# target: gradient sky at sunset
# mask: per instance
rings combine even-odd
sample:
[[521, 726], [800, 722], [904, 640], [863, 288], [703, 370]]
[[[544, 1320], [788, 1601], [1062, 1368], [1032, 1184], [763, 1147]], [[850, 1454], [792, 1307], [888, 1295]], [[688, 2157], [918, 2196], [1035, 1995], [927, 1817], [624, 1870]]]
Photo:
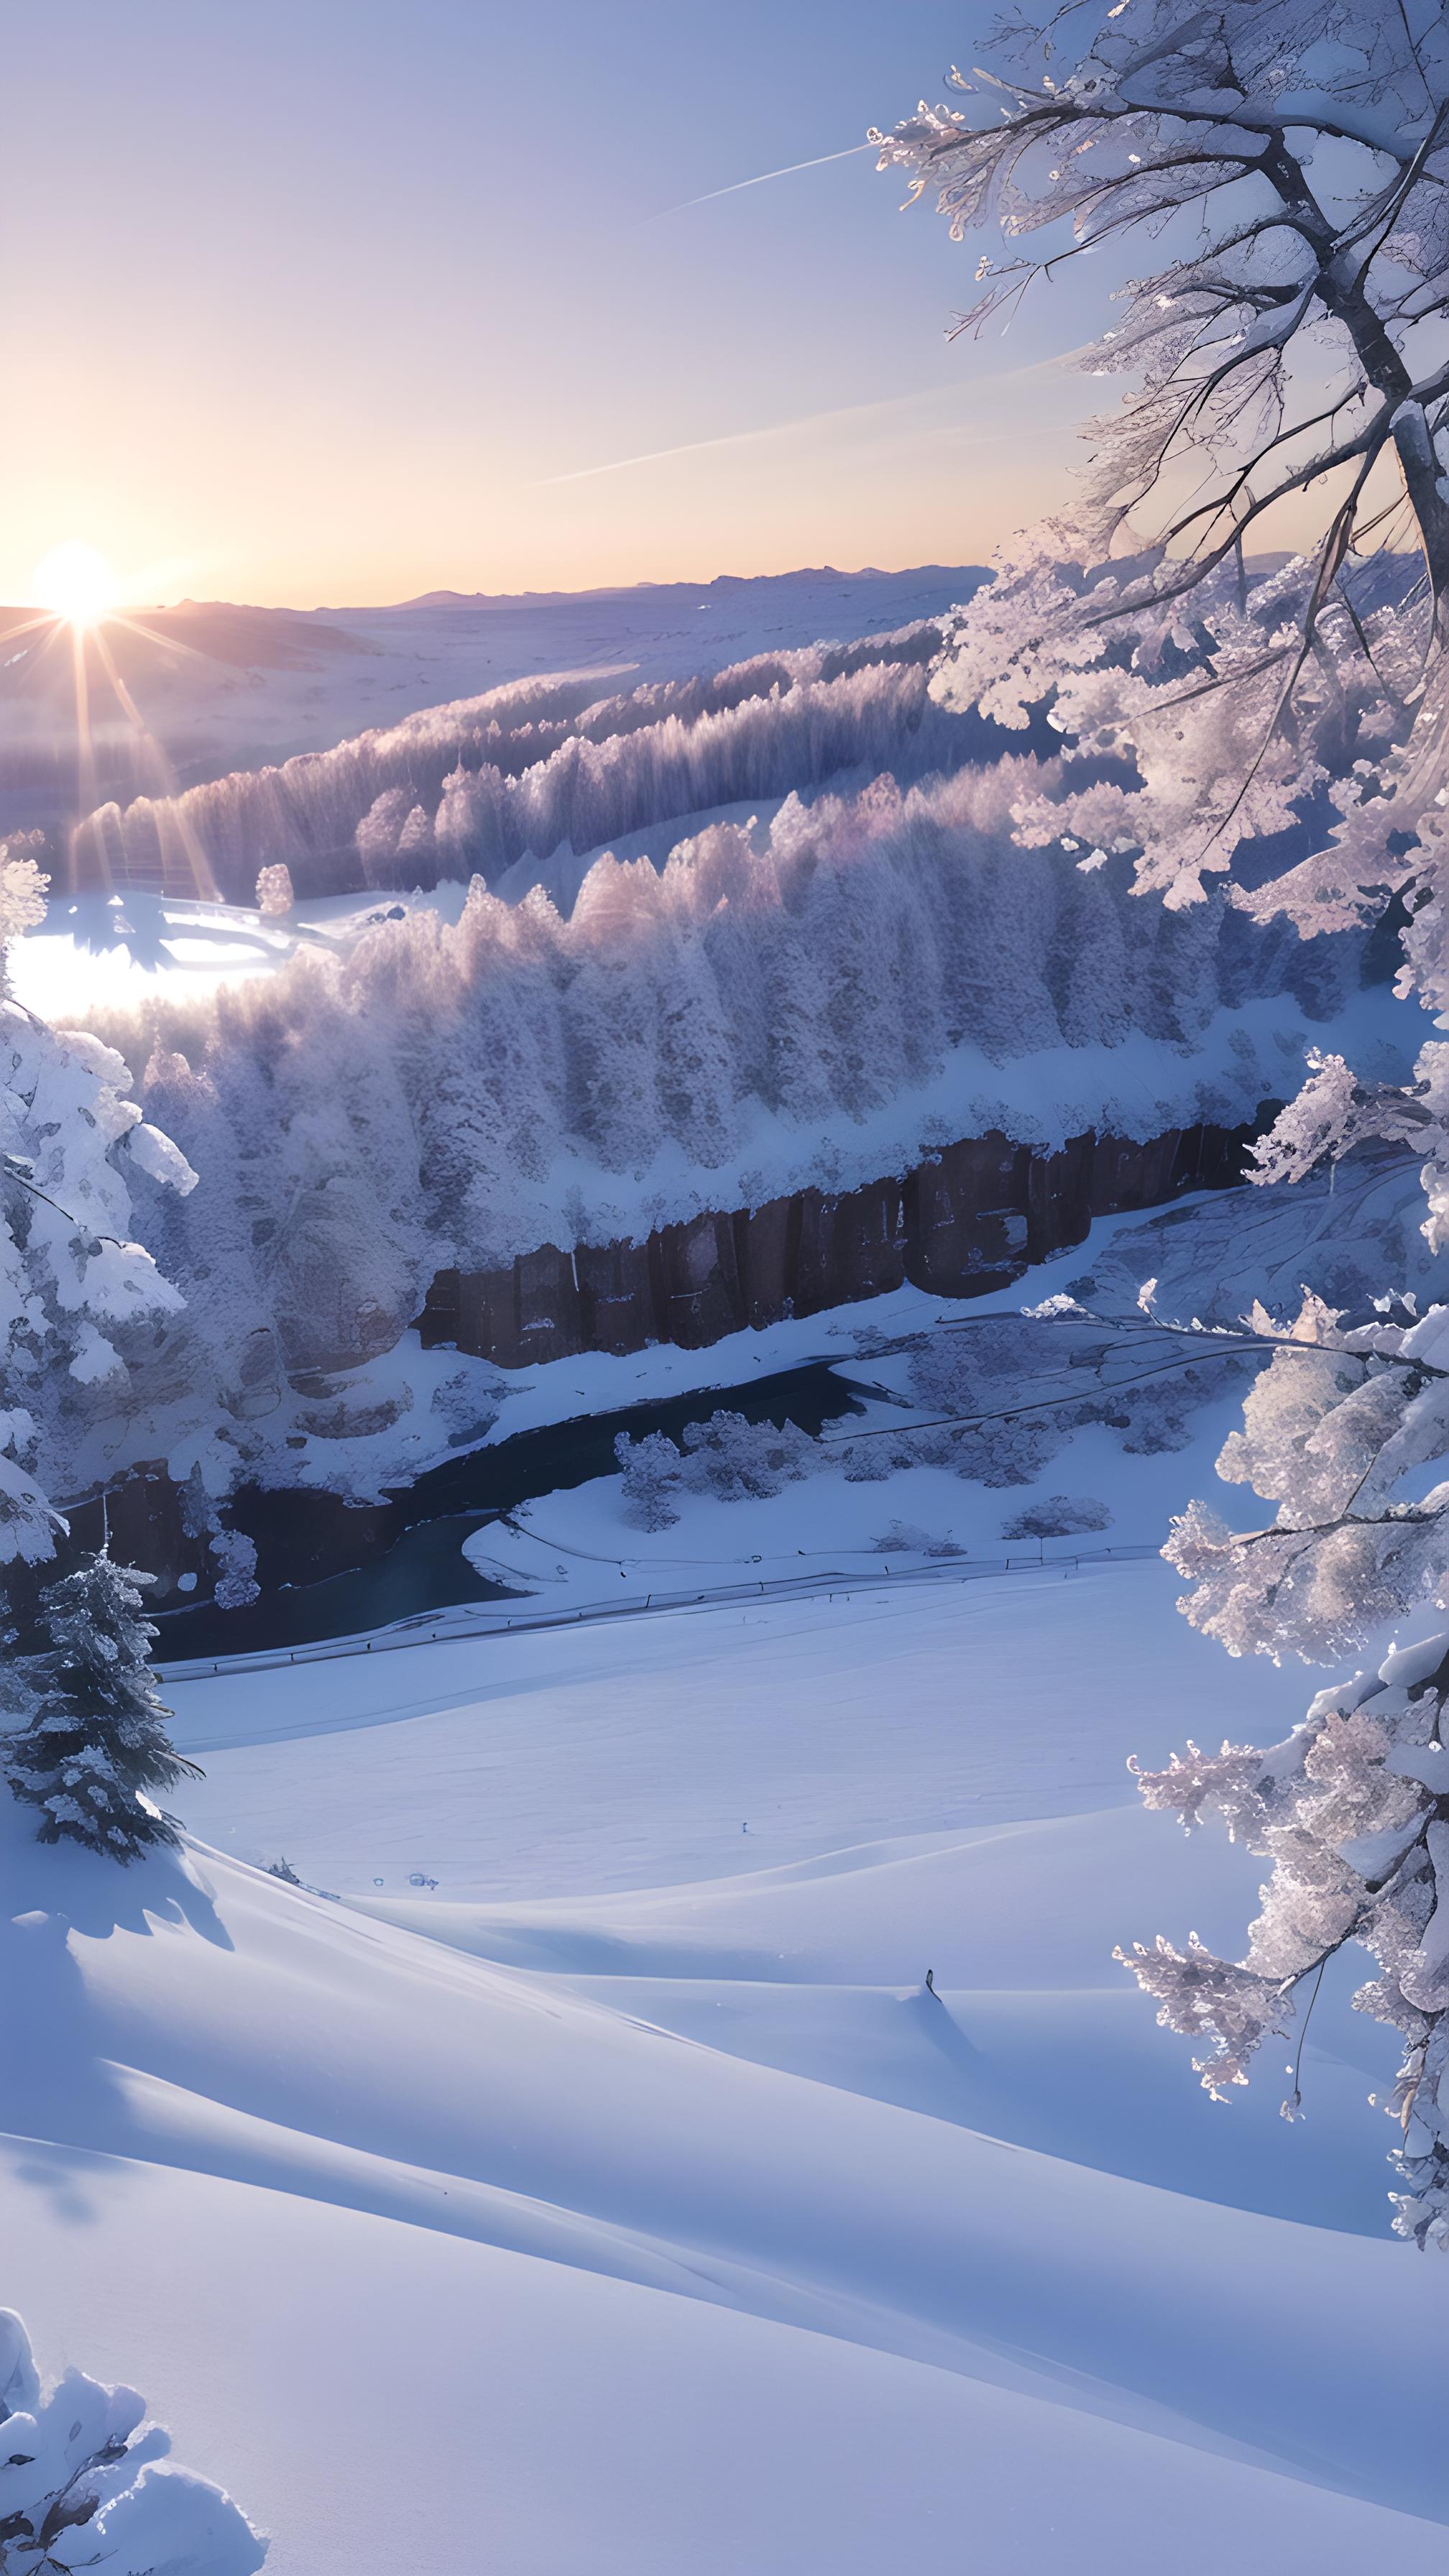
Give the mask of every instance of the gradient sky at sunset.
[[805, 562], [900, 564], [978, 559], [1001, 531], [1062, 497], [1076, 419], [1098, 390], [1050, 358], [1091, 327], [1080, 270], [1002, 343], [946, 342], [976, 262], [923, 207], [903, 218], [900, 176], [878, 176], [870, 151], [686, 207], [683, 201], [858, 140], [942, 87], [951, 60], [970, 60], [990, 8], [935, 0], [619, 0], [607, 11], [572, 0], [206, 0], [53, 0], [7, 19], [9, 209], [0, 599], [26, 599], [37, 560], [72, 536], [103, 549], [139, 597], [220, 596], [306, 605], [394, 599], [434, 585], [509, 590], [778, 570]]

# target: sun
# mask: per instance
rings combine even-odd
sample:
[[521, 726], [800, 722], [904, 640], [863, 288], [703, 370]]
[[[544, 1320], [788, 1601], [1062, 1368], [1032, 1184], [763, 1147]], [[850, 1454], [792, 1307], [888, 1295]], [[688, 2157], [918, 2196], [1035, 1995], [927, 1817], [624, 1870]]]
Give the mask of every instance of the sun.
[[103, 619], [120, 601], [120, 580], [106, 556], [75, 538], [53, 548], [35, 570], [31, 586], [36, 604], [78, 628], [91, 627]]

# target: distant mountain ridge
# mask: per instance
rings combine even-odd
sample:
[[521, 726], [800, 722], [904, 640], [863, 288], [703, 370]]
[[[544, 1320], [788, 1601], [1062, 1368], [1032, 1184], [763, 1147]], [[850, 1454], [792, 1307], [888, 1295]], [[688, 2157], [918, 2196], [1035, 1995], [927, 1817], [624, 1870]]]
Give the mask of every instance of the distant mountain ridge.
[[[461, 608], [500, 609], [596, 602], [654, 602], [701, 593], [714, 597], [730, 592], [763, 592], [776, 585], [878, 583], [894, 581], [957, 580], [968, 574], [978, 582], [986, 577], [986, 567], [928, 564], [891, 572], [875, 566], [846, 571], [832, 566], [797, 568], [787, 573], [750, 575], [721, 574], [703, 582], [643, 582], [576, 590], [527, 591], [515, 594], [467, 593], [449, 588], [434, 589], [393, 605], [405, 610]], [[348, 610], [323, 609], [318, 614], [345, 616]]]

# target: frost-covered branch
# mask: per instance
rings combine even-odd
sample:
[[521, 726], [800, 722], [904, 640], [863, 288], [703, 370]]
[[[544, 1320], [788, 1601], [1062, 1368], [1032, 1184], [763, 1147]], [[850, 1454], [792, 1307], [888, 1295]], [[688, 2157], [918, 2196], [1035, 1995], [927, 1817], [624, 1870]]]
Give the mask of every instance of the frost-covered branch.
[[[965, 106], [923, 107], [880, 141], [883, 165], [909, 168], [917, 194], [933, 187], [957, 237], [997, 224], [1011, 242], [1045, 239], [1000, 270], [982, 253], [979, 301], [962, 324], [975, 330], [1064, 255], [1152, 243], [1150, 269], [1119, 291], [1120, 316], [1082, 360], [1089, 372], [1125, 378], [1123, 405], [1090, 424], [1092, 458], [1074, 511], [1001, 561], [996, 584], [967, 611], [937, 688], [948, 704], [985, 703], [1000, 720], [1056, 691], [1053, 720], [1079, 754], [1111, 748], [1133, 761], [1142, 785], [1097, 798], [1099, 844], [1136, 852], [1142, 887], [1188, 902], [1244, 841], [1284, 829], [1329, 780], [1366, 761], [1379, 785], [1427, 639], [1441, 638], [1449, 608], [1449, 505], [1444, 438], [1448, 384], [1432, 325], [1449, 313], [1449, 49], [1440, 11], [1419, 0], [1381, 16], [1331, 0], [1230, 0], [1186, 14], [1171, 0], [1133, 0], [1132, 9], [1103, 11], [1086, 52], [1062, 55], [1092, 15], [1082, 9], [1004, 33], [1005, 67], [954, 78]], [[1390, 638], [1372, 578], [1344, 585], [1343, 568], [1381, 525], [1389, 477], [1400, 489], [1427, 574], [1422, 610]], [[1290, 500], [1322, 512], [1311, 568], [1244, 589], [1222, 575]], [[1184, 727], [1170, 684], [1193, 664], [1220, 684]], [[1283, 658], [1271, 681], [1261, 668], [1265, 641]]]
[[[1132, 859], [1138, 891], [1191, 907], [1214, 872], [1236, 878], [1232, 900], [1261, 920], [1284, 916], [1302, 938], [1403, 910], [1401, 992], [1449, 1018], [1449, 367], [1449, 22], [1435, 0], [1117, 1], [1014, 22], [998, 67], [956, 82], [966, 106], [920, 109], [881, 141], [883, 164], [908, 167], [916, 194], [934, 186], [956, 238], [994, 223], [1025, 250], [998, 273], [985, 252], [967, 327], [978, 331], [1063, 255], [1151, 243], [1150, 271], [1120, 290], [1120, 317], [1085, 361], [1126, 381], [1123, 405], [1096, 421], [1080, 505], [1003, 553], [994, 583], [964, 610], [934, 685], [942, 701], [1021, 727], [1044, 705], [1064, 742], [1060, 784], [1015, 806], [1019, 843]], [[1230, 2087], [1339, 1947], [1362, 1942], [1382, 1971], [1358, 1999], [1403, 2033], [1400, 2230], [1449, 2244], [1444, 2005], [1449, 2001], [1449, 1760], [1440, 1733], [1449, 1662], [1445, 1639], [1315, 1703], [1288, 1746], [1189, 1754], [1142, 1781], [1147, 1801], [1193, 1822], [1211, 1805], [1275, 1866], [1244, 1960], [1162, 1940], [1127, 1959], [1170, 2025], [1207, 2042], [1204, 2082]], [[1309, 1294], [1289, 1326], [1255, 1309], [1237, 1343], [1266, 1354], [1218, 1470], [1277, 1506], [1271, 1525], [1235, 1532], [1199, 1503], [1179, 1516], [1165, 1551], [1192, 1586], [1182, 1607], [1231, 1651], [1327, 1660], [1427, 1600], [1449, 1607], [1449, 1305], [1383, 1296], [1375, 1322], [1355, 1325]], [[1375, 1138], [1410, 1144], [1422, 1155], [1429, 1246], [1449, 1248], [1449, 1044], [1434, 1039], [1401, 1090], [1361, 1083], [1343, 1057], [1324, 1054], [1257, 1154], [1259, 1180], [1295, 1179]], [[1243, 547], [1290, 502], [1317, 526], [1304, 560], [1252, 567]], [[1282, 834], [1308, 853], [1271, 875], [1241, 857]]]
[[[181, 1310], [183, 1298], [135, 1236], [130, 1189], [132, 1171], [184, 1196], [197, 1176], [167, 1137], [143, 1120], [139, 1105], [125, 1096], [131, 1079], [122, 1058], [90, 1035], [56, 1032], [11, 998], [0, 966], [0, 1179], [9, 1185], [0, 1192], [0, 1564], [43, 1559], [51, 1554], [58, 1520], [48, 1497], [65, 1490], [64, 1459], [57, 1454], [88, 1390], [103, 1389], [114, 1399], [140, 1336]], [[0, 863], [0, 943], [37, 923], [43, 912], [44, 880], [27, 857]]]
[[[1265, 1752], [1225, 1742], [1215, 1757], [1191, 1745], [1159, 1772], [1137, 1772], [1145, 1802], [1193, 1827], [1213, 1810], [1235, 1838], [1273, 1863], [1243, 1961], [1221, 1961], [1190, 1934], [1184, 1949], [1163, 1938], [1115, 1954], [1159, 2004], [1159, 2022], [1205, 2045], [1196, 2068], [1215, 2099], [1247, 2081], [1250, 2062], [1266, 2036], [1286, 2032], [1305, 1984], [1350, 1942], [1368, 1950], [1379, 1971], [1355, 1996], [1356, 2007], [1399, 2029], [1404, 2055], [1388, 2108], [1402, 2135], [1393, 2160], [1405, 2189], [1393, 2195], [1396, 2231], [1420, 2244], [1449, 2248], [1449, 2100], [1440, 2097], [1449, 2058], [1449, 1753], [1443, 1740], [1449, 1694], [1449, 1636], [1391, 1655], [1378, 1671], [1319, 1694], [1291, 1738]], [[1299, 2108], [1296, 2079], [1284, 2116]]]

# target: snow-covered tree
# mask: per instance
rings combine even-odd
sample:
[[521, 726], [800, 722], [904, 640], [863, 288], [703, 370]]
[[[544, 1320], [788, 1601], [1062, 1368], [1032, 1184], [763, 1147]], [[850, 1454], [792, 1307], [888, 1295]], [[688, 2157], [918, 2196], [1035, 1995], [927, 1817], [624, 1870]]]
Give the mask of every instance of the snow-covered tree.
[[[1040, 252], [978, 263], [979, 298], [960, 326], [975, 331], [1084, 254], [1165, 242], [1147, 274], [1122, 291], [1120, 321], [1086, 355], [1088, 370], [1130, 380], [1122, 409], [1093, 424], [1094, 455], [1073, 527], [1074, 559], [1090, 568], [1152, 548], [1118, 598], [1166, 610], [1235, 556], [1285, 498], [1324, 485], [1315, 608], [1384, 503], [1401, 502], [1428, 569], [1436, 621], [1449, 591], [1449, 504], [1439, 486], [1449, 373], [1433, 329], [1449, 309], [1449, 33], [1436, 0], [1377, 10], [1363, 0], [1129, 0], [1129, 6], [1069, 6], [1011, 21], [1001, 32], [997, 68], [952, 77], [969, 108], [921, 108], [881, 141], [883, 166], [906, 164], [918, 194], [934, 185], [957, 239], [996, 218], [1012, 244], [1045, 232]], [[1050, 661], [1101, 627], [1093, 612], [1050, 622], [1039, 639]], [[988, 630], [1011, 620], [1009, 583], [985, 611]], [[1175, 643], [1171, 616], [1158, 616], [1158, 652]], [[1312, 620], [1299, 653], [1278, 660], [1303, 667], [1311, 658]], [[1030, 657], [1013, 652], [1018, 692], [1030, 678]]]
[[1001, 1535], [1008, 1540], [1027, 1538], [1041, 1539], [1103, 1530], [1111, 1524], [1111, 1510], [1096, 1498], [1055, 1495], [1043, 1498], [1002, 1522]]
[[636, 1440], [622, 1432], [616, 1438], [615, 1453], [622, 1471], [621, 1497], [625, 1516], [634, 1526], [654, 1532], [674, 1525], [680, 1518], [678, 1496], [682, 1488], [680, 1451], [664, 1433], [647, 1434]]
[[685, 1426], [678, 1445], [662, 1433], [649, 1434], [634, 1442], [627, 1434], [617, 1435], [615, 1452], [623, 1472], [622, 1496], [626, 1516], [638, 1527], [655, 1530], [672, 1525], [680, 1517], [678, 1497], [686, 1492], [726, 1501], [769, 1498], [789, 1484], [819, 1472], [828, 1459], [818, 1443], [794, 1424], [751, 1423], [740, 1414], [719, 1410], [705, 1422]]
[[[1247, 2081], [1246, 2067], [1266, 2036], [1286, 2034], [1301, 1995], [1310, 2008], [1327, 1962], [1350, 1942], [1370, 1952], [1380, 1972], [1354, 1996], [1357, 2007], [1400, 2030], [1405, 2054], [1388, 2108], [1402, 2132], [1394, 2160], [1406, 2189], [1392, 2196], [1398, 2233], [1449, 2250], [1449, 1760], [1444, 1734], [1449, 1695], [1449, 1636], [1389, 1655], [1379, 1670], [1321, 1692], [1292, 1736], [1266, 1751], [1225, 1743], [1216, 1757], [1191, 1745], [1164, 1770], [1138, 1775], [1147, 1805], [1176, 1813], [1189, 1827], [1216, 1809], [1233, 1836], [1274, 1864], [1243, 1962], [1221, 1961], [1191, 1935], [1185, 1952], [1163, 1939], [1116, 1954], [1158, 2002], [1161, 2023], [1207, 2043], [1197, 2068], [1214, 2098]], [[1283, 2111], [1291, 2119], [1301, 2107], [1297, 2075]]]
[[[1039, 255], [979, 261], [975, 330], [1083, 253], [1153, 246], [1085, 365], [1127, 381], [1120, 407], [1096, 423], [1080, 508], [1016, 543], [960, 622], [937, 694], [1019, 726], [1046, 701], [1065, 748], [1059, 777], [1024, 791], [1014, 817], [1022, 846], [1077, 849], [1084, 872], [1130, 856], [1138, 886], [1181, 912], [1254, 841], [1285, 833], [1303, 854], [1276, 874], [1242, 870], [1234, 899], [1262, 920], [1283, 913], [1303, 936], [1375, 919], [1393, 894], [1407, 915], [1400, 993], [1449, 1010], [1449, 652], [1449, 22], [1437, 0], [1101, 1], [1009, 27], [998, 67], [956, 81], [969, 106], [921, 109], [882, 142], [882, 159], [935, 186], [958, 239], [995, 216], [1012, 242], [1044, 234]], [[1210, 2039], [1209, 2082], [1234, 2081], [1305, 1975], [1346, 1940], [1366, 1940], [1385, 1973], [1363, 1999], [1405, 2031], [1403, 2233], [1446, 2243], [1445, 1931], [1449, 1924], [1449, 1784], [1440, 1737], [1443, 1639], [1430, 1662], [1318, 1700], [1286, 1748], [1190, 1757], [1143, 1782], [1149, 1800], [1193, 1820], [1212, 1804], [1276, 1863], [1246, 1963], [1161, 1944], [1128, 1960], [1173, 2023]], [[1347, 1318], [1310, 1297], [1291, 1322], [1254, 1312], [1246, 1339], [1272, 1352], [1220, 1469], [1279, 1505], [1270, 1527], [1236, 1534], [1197, 1504], [1175, 1526], [1167, 1552], [1193, 1583], [1188, 1615], [1233, 1650], [1330, 1657], [1396, 1611], [1449, 1599], [1449, 1311], [1384, 1296], [1377, 1317]], [[1449, 1046], [1430, 1043], [1408, 1091], [1379, 1092], [1325, 1056], [1258, 1156], [1260, 1178], [1289, 1177], [1370, 1137], [1411, 1138], [1424, 1153], [1430, 1244], [1449, 1243]], [[1254, 567], [1244, 549], [1274, 541], [1288, 503], [1316, 529], [1303, 557]]]
[[295, 900], [294, 888], [290, 871], [284, 862], [263, 866], [258, 872], [255, 891], [257, 909], [264, 917], [280, 917], [292, 912]]
[[256, 1580], [257, 1552], [254, 1541], [244, 1532], [220, 1528], [210, 1540], [210, 1551], [218, 1566], [214, 1595], [217, 1606], [224, 1608], [247, 1607], [260, 1596], [260, 1587]]
[[43, 1589], [37, 1622], [41, 1651], [26, 1660], [26, 1677], [36, 1703], [24, 1727], [5, 1742], [6, 1771], [17, 1796], [40, 1811], [39, 1840], [70, 1840], [128, 1862], [151, 1844], [176, 1842], [178, 1828], [154, 1801], [183, 1777], [200, 1777], [196, 1767], [175, 1754], [147, 1660], [156, 1631], [143, 1614], [143, 1591], [152, 1577], [117, 1565], [104, 1550]]
[[0, 2576], [78, 2576], [94, 2568], [104, 2576], [256, 2576], [267, 2548], [235, 2503], [216, 2484], [168, 2462], [169, 2437], [160, 2426], [145, 2423], [145, 2401], [128, 2387], [107, 2388], [72, 2366], [50, 2388], [42, 2388], [25, 2326], [13, 2311], [0, 2309]]
[[126, 1095], [131, 1079], [122, 1058], [88, 1034], [54, 1031], [12, 997], [3, 966], [5, 944], [41, 918], [45, 881], [28, 858], [0, 860], [0, 1564], [42, 1560], [52, 1553], [55, 1516], [51, 1498], [71, 1484], [89, 1420], [124, 1397], [130, 1355], [140, 1336], [180, 1311], [184, 1299], [133, 1235], [129, 1177], [137, 1173], [185, 1195], [197, 1178], [181, 1154]]
[[414, 797], [406, 786], [394, 786], [380, 793], [356, 825], [355, 839], [365, 884], [381, 889], [398, 884], [397, 853], [403, 829], [411, 813], [416, 810]]
[[[919, 190], [935, 184], [957, 236], [997, 216], [1011, 242], [1046, 231], [1039, 254], [979, 262], [980, 297], [961, 327], [978, 329], [1080, 254], [1154, 245], [1149, 272], [1121, 292], [1122, 318], [1084, 354], [1089, 372], [1128, 379], [1122, 404], [1090, 426], [1094, 452], [1078, 508], [1016, 540], [963, 617], [936, 694], [1018, 726], [1046, 699], [1066, 741], [1069, 793], [1024, 798], [1017, 826], [1027, 844], [1072, 836], [1092, 866], [1103, 849], [1135, 852], [1139, 883], [1182, 905], [1250, 838], [1292, 827], [1325, 787], [1358, 827], [1335, 836], [1331, 870], [1313, 862], [1312, 900], [1337, 883], [1341, 918], [1362, 916], [1368, 888], [1414, 875], [1386, 861], [1383, 796], [1423, 812], [1418, 766], [1440, 729], [1427, 705], [1413, 728], [1415, 791], [1404, 801], [1404, 742], [1427, 648], [1442, 636], [1449, 593], [1449, 504], [1441, 493], [1449, 380], [1434, 330], [1449, 304], [1449, 35], [1435, 0], [1377, 13], [1362, 0], [1134, 0], [1128, 9], [1069, 8], [1008, 33], [1002, 69], [958, 79], [970, 108], [923, 108], [882, 141], [882, 161], [908, 165]], [[1272, 541], [1287, 501], [1320, 520], [1312, 556], [1252, 576], [1244, 544]], [[1377, 540], [1418, 549], [1420, 581], [1402, 556], [1350, 563]]]
[[707, 1422], [686, 1425], [681, 1436], [685, 1460], [684, 1476], [688, 1487], [722, 1500], [761, 1499], [780, 1493], [786, 1485], [817, 1472], [819, 1447], [796, 1424], [751, 1423], [742, 1415], [718, 1410]]
[[[1089, 874], [1111, 849], [1132, 856], [1138, 887], [1187, 908], [1247, 838], [1318, 825], [1318, 849], [1234, 901], [1263, 919], [1285, 913], [1301, 936], [1372, 920], [1392, 890], [1409, 907], [1400, 990], [1449, 1008], [1442, 873], [1449, 791], [1449, 666], [1440, 642], [1449, 577], [1449, 376], [1425, 328], [1449, 300], [1449, 42], [1440, 9], [1416, 0], [1389, 14], [1346, 0], [1234, 0], [1204, 10], [1139, 0], [1128, 10], [1067, 10], [1010, 37], [1006, 75], [975, 75], [970, 111], [917, 111], [883, 146], [932, 181], [958, 233], [996, 212], [1012, 238], [1064, 223], [1068, 241], [998, 270], [984, 257], [977, 328], [1058, 259], [1126, 236], [1165, 241], [1171, 255], [1123, 295], [1128, 317], [1087, 358], [1130, 379], [1120, 412], [1093, 423], [1093, 468], [1076, 518], [1031, 532], [965, 614], [938, 689], [984, 702], [1009, 725], [1048, 694], [1065, 746], [1060, 775], [1017, 796], [1018, 841], [1081, 850]], [[1353, 1327], [1312, 1300], [1291, 1324], [1255, 1323], [1284, 1342], [1225, 1457], [1225, 1473], [1282, 1505], [1273, 1529], [1236, 1538], [1198, 1509], [1173, 1534], [1173, 1557], [1199, 1583], [1190, 1614], [1236, 1649], [1336, 1651], [1445, 1580], [1434, 1528], [1449, 1495], [1400, 1493], [1400, 1481], [1449, 1449], [1449, 1417], [1431, 1361], [1434, 1315]], [[1310, 1080], [1258, 1152], [1258, 1178], [1290, 1177], [1375, 1135], [1411, 1140], [1427, 1153], [1428, 1240], [1449, 1243], [1449, 1050], [1431, 1042], [1408, 1093], [1358, 1083], [1342, 1056], [1311, 1056]], [[1289, 494], [1324, 515], [1316, 554], [1248, 578], [1244, 535]], [[1402, 555], [1351, 565], [1351, 552], [1398, 532], [1419, 546], [1421, 581]], [[1173, 476], [1191, 455], [1195, 495], [1179, 501]]]

